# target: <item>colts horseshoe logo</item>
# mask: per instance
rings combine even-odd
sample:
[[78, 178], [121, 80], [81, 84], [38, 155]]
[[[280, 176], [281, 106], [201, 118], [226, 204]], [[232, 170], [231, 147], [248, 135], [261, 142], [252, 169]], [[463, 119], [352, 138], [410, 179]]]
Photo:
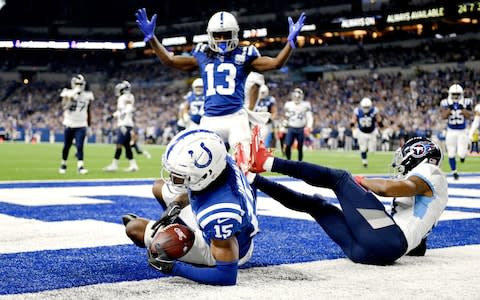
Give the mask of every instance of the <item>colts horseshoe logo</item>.
[[[201, 142], [200, 145], [201, 148], [205, 151], [208, 156], [208, 160], [203, 164], [199, 163], [197, 159], [194, 159], [194, 163], [195, 167], [200, 168], [204, 168], [208, 166], [209, 166], [212, 161], [212, 154], [211, 150], [207, 148], [203, 142]], [[188, 152], [193, 159], [194, 150], [193, 152], [193, 150], [189, 150], [189, 152]], [[204, 155], [199, 155], [196, 157], [200, 157]]]

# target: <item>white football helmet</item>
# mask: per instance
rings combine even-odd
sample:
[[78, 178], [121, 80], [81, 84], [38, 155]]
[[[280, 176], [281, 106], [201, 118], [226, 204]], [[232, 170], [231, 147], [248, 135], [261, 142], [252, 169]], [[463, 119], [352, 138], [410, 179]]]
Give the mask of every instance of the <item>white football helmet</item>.
[[458, 84], [454, 84], [450, 86], [448, 92], [448, 98], [449, 102], [454, 102], [463, 101], [464, 96], [464, 92], [462, 87]]
[[299, 88], [295, 88], [291, 94], [291, 96], [292, 100], [296, 103], [300, 103], [304, 98], [304, 94], [302, 90]]
[[131, 89], [131, 84], [127, 81], [122, 81], [122, 82], [117, 84], [115, 87], [115, 96], [117, 96], [117, 97], [126, 93], [130, 93]]
[[364, 97], [360, 102], [360, 106], [365, 113], [369, 111], [372, 107], [372, 102], [370, 98]]
[[199, 96], [203, 94], [204, 92], [204, 87], [203, 80], [200, 78], [198, 78], [194, 80], [192, 84], [192, 90], [195, 95]]
[[222, 172], [226, 167], [226, 161], [227, 153], [225, 145], [221, 137], [215, 133], [204, 129], [195, 129], [191, 130], [185, 130], [178, 133], [169, 143], [162, 158], [163, 169], [162, 170], [162, 179], [164, 170], [170, 173], [170, 180], [168, 182], [175, 190], [180, 191], [184, 190], [198, 191], [203, 190], [215, 180]]
[[210, 19], [208, 23], [207, 29], [208, 39], [208, 44], [211, 50], [223, 54], [230, 51], [234, 50], [238, 45], [239, 41], [238, 37], [239, 27], [236, 18], [230, 13], [223, 11], [214, 14]]
[[269, 89], [267, 85], [261, 85], [260, 89], [259, 90], [259, 99], [263, 99], [267, 97], [269, 94]]
[[71, 82], [71, 88], [73, 89], [78, 88], [83, 91], [84, 89], [85, 91], [86, 81], [83, 75], [79, 74], [72, 77]]

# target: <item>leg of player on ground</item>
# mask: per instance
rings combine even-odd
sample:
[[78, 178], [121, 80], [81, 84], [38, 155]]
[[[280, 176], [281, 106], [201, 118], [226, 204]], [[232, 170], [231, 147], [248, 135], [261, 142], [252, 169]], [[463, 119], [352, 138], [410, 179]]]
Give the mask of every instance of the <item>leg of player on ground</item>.
[[[342, 208], [345, 221], [354, 238], [349, 240], [356, 241], [361, 248], [368, 249], [373, 255], [373, 257], [351, 253], [352, 260], [365, 263], [380, 264], [385, 264], [390, 263], [405, 253], [407, 246], [403, 233], [386, 211], [382, 203], [371, 193], [366, 191], [356, 183], [350, 174], [346, 171], [328, 168], [311, 164], [284, 160], [275, 158], [273, 162], [272, 171], [288, 175], [303, 180], [312, 185], [332, 189], [336, 194]], [[330, 225], [326, 224], [324, 228], [327, 231]]]

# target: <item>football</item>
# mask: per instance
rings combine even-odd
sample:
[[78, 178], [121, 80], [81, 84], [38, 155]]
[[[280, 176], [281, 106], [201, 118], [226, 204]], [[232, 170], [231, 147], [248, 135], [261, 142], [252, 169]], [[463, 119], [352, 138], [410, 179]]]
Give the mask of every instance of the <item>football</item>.
[[192, 230], [188, 227], [184, 225], [175, 223], [167, 226], [164, 229], [157, 232], [152, 241], [150, 248], [151, 253], [153, 254], [157, 253], [157, 245], [167, 254], [168, 258], [173, 259], [177, 259], [181, 257], [187, 253], [193, 245], [195, 236]]

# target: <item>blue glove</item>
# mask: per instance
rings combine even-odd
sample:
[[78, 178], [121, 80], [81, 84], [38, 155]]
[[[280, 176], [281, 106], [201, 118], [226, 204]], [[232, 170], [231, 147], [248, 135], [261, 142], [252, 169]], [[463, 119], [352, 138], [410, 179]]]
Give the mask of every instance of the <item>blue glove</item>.
[[290, 44], [292, 48], [296, 48], [296, 39], [304, 24], [305, 18], [305, 14], [306, 13], [302, 12], [297, 22], [293, 23], [292, 17], [288, 17], [289, 29], [288, 41]]
[[155, 25], [157, 16], [156, 14], [152, 16], [151, 21], [148, 20], [147, 15], [145, 8], [141, 8], [143, 9], [139, 9], [135, 15], [137, 19], [136, 22], [140, 29], [143, 33], [145, 35], [144, 42], [147, 42], [153, 38], [155, 31]]

